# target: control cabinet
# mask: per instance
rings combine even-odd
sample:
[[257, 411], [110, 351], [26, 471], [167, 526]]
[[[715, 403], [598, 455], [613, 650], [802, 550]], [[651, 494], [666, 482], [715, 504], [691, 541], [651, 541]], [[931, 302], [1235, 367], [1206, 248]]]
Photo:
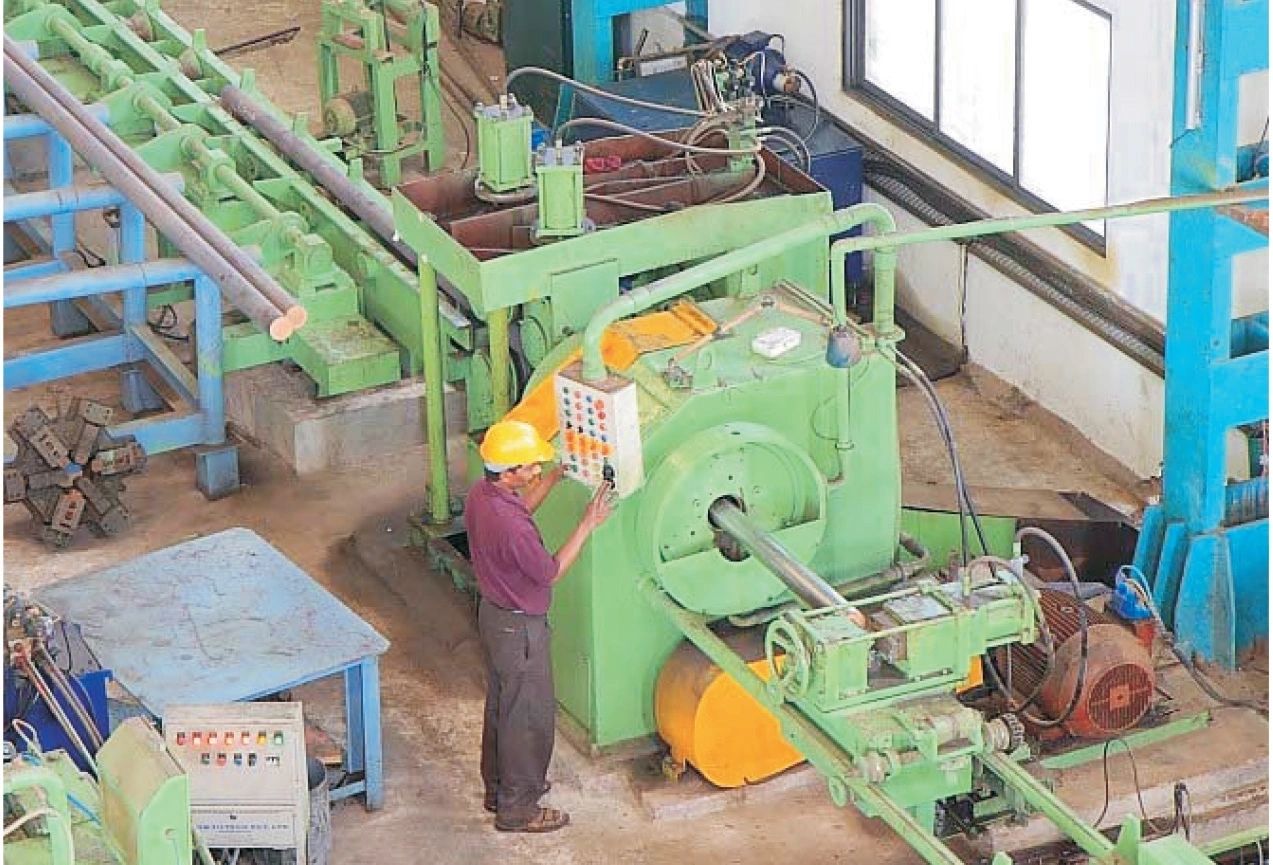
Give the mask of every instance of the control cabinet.
[[306, 862], [305, 846], [309, 824], [309, 796], [302, 704], [295, 702], [239, 702], [228, 704], [168, 706], [164, 719], [164, 742], [189, 776], [192, 821], [210, 847], [295, 849], [297, 862]]
[[597, 487], [612, 471], [616, 494], [623, 498], [640, 487], [644, 479], [636, 385], [625, 378], [610, 375], [601, 383], [584, 383], [579, 366], [576, 362], [556, 374], [554, 381], [558, 419], [562, 437], [562, 464], [566, 475], [592, 488]]

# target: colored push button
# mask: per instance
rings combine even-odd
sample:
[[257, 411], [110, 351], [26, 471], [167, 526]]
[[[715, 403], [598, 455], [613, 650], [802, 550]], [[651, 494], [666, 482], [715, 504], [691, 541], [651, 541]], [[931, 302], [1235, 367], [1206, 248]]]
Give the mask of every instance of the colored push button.
[[266, 731], [259, 731], [257, 735], [257, 745], [266, 745], [268, 740]]
[[250, 743], [250, 735], [248, 731], [243, 731], [240, 736], [240, 744], [246, 745]]
[[243, 763], [243, 753], [235, 753], [233, 756], [233, 761], [236, 766], [241, 766]]
[[207, 743], [211, 745], [217, 742], [217, 732], [209, 732], [207, 735]]
[[227, 761], [227, 755], [224, 753], [218, 753], [216, 760], [216, 764], [219, 766], [225, 766]]
[[235, 738], [235, 734], [231, 731], [227, 731], [224, 735], [223, 741], [227, 744], [230, 745], [234, 744]]
[[255, 767], [257, 763], [258, 759], [256, 753], [249, 753], [247, 758], [249, 767]]
[[196, 747], [200, 746], [202, 743], [202, 738], [201, 733], [197, 732], [193, 732], [191, 738], [191, 744]]
[[284, 742], [284, 734], [280, 731], [276, 731], [274, 734], [273, 741], [274, 745], [282, 745]]
[[211, 759], [210, 753], [205, 752], [200, 755], [200, 763], [203, 765], [210, 765]]
[[186, 734], [183, 732], [177, 732], [175, 738], [176, 744], [180, 746], [185, 744], [186, 738]]

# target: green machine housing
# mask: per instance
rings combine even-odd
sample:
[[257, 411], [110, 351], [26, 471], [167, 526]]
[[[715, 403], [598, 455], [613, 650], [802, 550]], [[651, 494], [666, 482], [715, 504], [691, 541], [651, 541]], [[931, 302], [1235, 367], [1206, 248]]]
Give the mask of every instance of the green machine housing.
[[[851, 584], [888, 570], [897, 559], [901, 512], [894, 367], [879, 355], [864, 356], [850, 374], [850, 450], [838, 450], [834, 393], [842, 378], [825, 360], [831, 311], [811, 300], [826, 293], [824, 283], [803, 290], [787, 281], [763, 292], [703, 302], [702, 309], [719, 322], [746, 320], [689, 357], [669, 366], [676, 348], [645, 354], [628, 373], [637, 389], [645, 483], [617, 503], [613, 516], [597, 530], [568, 577], [556, 586], [552, 611], [554, 672], [559, 703], [588, 733], [594, 746], [608, 746], [655, 732], [653, 693], [659, 669], [684, 636], [670, 619], [644, 599], [639, 585], [651, 579], [683, 609], [715, 619], [744, 615], [793, 600], [788, 588], [754, 558], [728, 555], [707, 512], [721, 498], [733, 500], [761, 528], [834, 585]], [[536, 514], [549, 548], [559, 545], [573, 528], [591, 492], [585, 484], [566, 479]], [[773, 359], [756, 353], [752, 342], [779, 328], [799, 335], [799, 344]]]

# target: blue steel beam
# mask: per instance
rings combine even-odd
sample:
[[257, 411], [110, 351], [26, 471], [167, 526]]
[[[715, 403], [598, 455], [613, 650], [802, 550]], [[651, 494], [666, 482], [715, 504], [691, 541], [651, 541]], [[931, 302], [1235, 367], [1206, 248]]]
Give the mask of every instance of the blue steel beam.
[[109, 335], [97, 335], [81, 338], [56, 348], [22, 354], [6, 359], [3, 366], [5, 390], [10, 390], [68, 377], [73, 375], [107, 369], [127, 362], [128, 340], [121, 334]]
[[[121, 206], [127, 203], [126, 197], [110, 186], [105, 184], [68, 186], [35, 192], [13, 194], [4, 197], [3, 221], [7, 223]], [[163, 179], [179, 191], [184, 188], [184, 178], [178, 173], [162, 174]]]
[[[36, 137], [53, 133], [53, 127], [37, 115], [33, 114], [5, 115], [3, 125], [3, 140], [8, 141]], [[84, 106], [88, 112], [102, 123], [109, 125], [110, 121], [110, 107], [102, 102]]]
[[7, 309], [123, 291], [132, 288], [147, 288], [194, 280], [200, 273], [199, 269], [183, 258], [169, 258], [134, 264], [111, 265], [18, 281], [9, 276], [4, 285], [3, 308]]

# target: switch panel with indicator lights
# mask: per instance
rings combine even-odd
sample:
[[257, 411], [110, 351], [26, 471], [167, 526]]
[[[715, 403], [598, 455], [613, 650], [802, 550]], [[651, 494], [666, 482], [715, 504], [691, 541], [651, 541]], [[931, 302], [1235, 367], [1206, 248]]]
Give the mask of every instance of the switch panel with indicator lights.
[[309, 799], [303, 716], [300, 703], [244, 702], [212, 705], [168, 705], [163, 719], [165, 743], [190, 778], [191, 819], [211, 848], [295, 849], [298, 863], [306, 861], [305, 843], [309, 824]]
[[620, 376], [610, 376], [600, 383], [586, 383], [582, 380], [580, 364], [575, 363], [559, 371], [553, 379], [561, 441], [561, 459], [565, 474], [593, 489], [606, 481], [611, 481], [618, 497], [626, 497], [640, 487], [644, 479], [636, 384]]

